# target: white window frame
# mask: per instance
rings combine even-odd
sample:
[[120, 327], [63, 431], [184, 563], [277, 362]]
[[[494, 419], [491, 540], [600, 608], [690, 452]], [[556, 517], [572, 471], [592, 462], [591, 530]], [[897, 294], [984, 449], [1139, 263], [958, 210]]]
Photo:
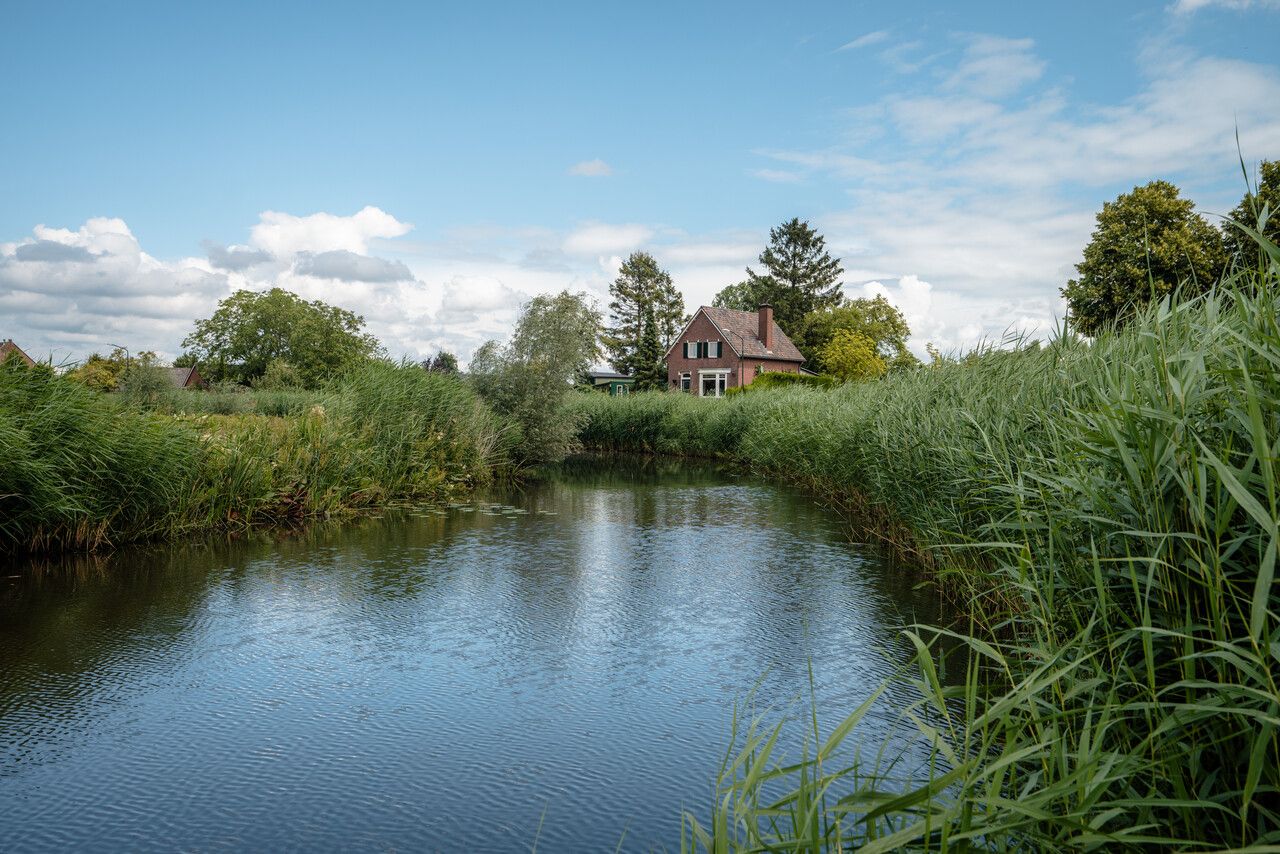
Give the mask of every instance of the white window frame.
[[679, 374], [679, 386], [681, 391], [685, 393], [692, 393], [692, 374], [689, 372], [683, 372]]
[[726, 367], [721, 369], [706, 369], [698, 371], [699, 380], [698, 385], [698, 396], [709, 396], [704, 394], [704, 380], [708, 377], [715, 377], [717, 381], [716, 393], [712, 397], [718, 398], [723, 397], [728, 387], [728, 376], [730, 372]]

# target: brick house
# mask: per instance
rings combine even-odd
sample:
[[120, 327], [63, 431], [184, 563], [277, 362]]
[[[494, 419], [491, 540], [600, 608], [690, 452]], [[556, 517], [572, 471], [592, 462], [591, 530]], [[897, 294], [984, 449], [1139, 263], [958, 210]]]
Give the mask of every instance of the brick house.
[[701, 396], [721, 397], [727, 388], [747, 386], [760, 374], [771, 370], [799, 374], [804, 357], [773, 319], [772, 306], [763, 305], [755, 312], [704, 306], [698, 309], [666, 353], [669, 387]]
[[34, 362], [15, 342], [10, 339], [6, 339], [0, 342], [0, 364], [9, 358], [11, 354], [15, 354], [28, 366], [33, 366]]

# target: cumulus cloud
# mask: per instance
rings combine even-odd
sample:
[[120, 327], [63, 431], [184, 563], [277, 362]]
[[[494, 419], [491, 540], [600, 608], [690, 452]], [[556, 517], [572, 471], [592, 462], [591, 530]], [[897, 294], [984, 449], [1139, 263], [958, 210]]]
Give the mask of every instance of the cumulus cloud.
[[403, 262], [362, 255], [344, 249], [315, 253], [307, 251], [299, 253], [294, 268], [298, 274], [346, 281], [377, 282], [393, 282], [413, 279], [413, 275]]
[[587, 177], [606, 177], [612, 175], [614, 170], [610, 165], [601, 159], [596, 159], [578, 162], [569, 168], [568, 174], [576, 176]]
[[367, 206], [354, 215], [346, 216], [323, 213], [299, 216], [273, 211], [262, 212], [260, 221], [251, 231], [250, 244], [277, 257], [287, 257], [304, 251], [319, 252], [341, 250], [366, 255], [371, 239], [400, 237], [412, 230], [412, 225], [398, 221], [395, 217], [375, 207]]
[[18, 245], [13, 255], [18, 262], [68, 262], [91, 263], [99, 257], [82, 246], [66, 244], [53, 240], [37, 240], [34, 242]]
[[266, 263], [274, 259], [272, 255], [264, 250], [239, 245], [225, 246], [209, 241], [204, 241], [204, 246], [208, 260], [213, 267], [224, 270], [235, 271], [242, 271], [256, 265]]

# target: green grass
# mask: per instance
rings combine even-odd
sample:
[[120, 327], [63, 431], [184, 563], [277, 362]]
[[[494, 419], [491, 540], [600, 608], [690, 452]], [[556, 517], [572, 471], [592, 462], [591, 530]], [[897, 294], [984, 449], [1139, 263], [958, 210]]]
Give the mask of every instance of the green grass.
[[[371, 361], [324, 394], [289, 392], [216, 393], [176, 392], [151, 401], [146, 409], [129, 405], [126, 397], [100, 394], [45, 370], [0, 365], [0, 553], [94, 548], [191, 532], [300, 521], [345, 513], [398, 500], [438, 499], [471, 488], [508, 464], [511, 428], [483, 404], [464, 380]], [[231, 398], [248, 400], [251, 406], [226, 407]]]
[[804, 482], [854, 509], [869, 528], [920, 554], [972, 619], [959, 638], [959, 685], [937, 678], [935, 648], [943, 631], [916, 626], [906, 635], [919, 651], [908, 679], [922, 699], [900, 715], [936, 759], [935, 772], [921, 780], [894, 774], [891, 757], [855, 754], [858, 712], [828, 731], [813, 723], [808, 758], [772, 756], [773, 727], [762, 720], [736, 721], [733, 744], [705, 826], [687, 815], [683, 848], [713, 851], [818, 851], [865, 845], [867, 850], [1280, 850], [1280, 592], [1275, 583], [1280, 493], [1280, 253], [1267, 270], [1241, 272], [1204, 298], [1153, 306], [1125, 329], [1088, 343], [1065, 336], [1047, 345], [999, 351], [836, 389], [762, 391], [718, 401], [668, 394], [581, 398], [584, 443], [598, 449], [715, 456], [739, 461], [764, 473]]

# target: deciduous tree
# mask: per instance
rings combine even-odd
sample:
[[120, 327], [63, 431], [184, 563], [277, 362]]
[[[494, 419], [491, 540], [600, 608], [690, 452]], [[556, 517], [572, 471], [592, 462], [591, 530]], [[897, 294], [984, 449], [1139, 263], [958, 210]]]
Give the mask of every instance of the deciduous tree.
[[864, 334], [848, 329], [839, 329], [821, 349], [821, 357], [827, 373], [846, 381], [870, 379], [883, 375], [889, 369], [886, 361], [877, 351], [875, 342]]
[[824, 347], [841, 329], [857, 333], [872, 341], [876, 352], [889, 367], [910, 367], [919, 362], [906, 346], [911, 332], [903, 313], [880, 294], [871, 299], [863, 298], [849, 300], [838, 306], [811, 312], [803, 318], [795, 342], [809, 362], [808, 367], [819, 372], [828, 370], [823, 358]]
[[1070, 280], [1062, 292], [1068, 303], [1071, 321], [1079, 332], [1093, 336], [1114, 323], [1125, 323], [1141, 305], [1170, 293], [1180, 286], [1196, 291], [1207, 289], [1221, 276], [1227, 259], [1220, 233], [1195, 212], [1192, 201], [1181, 198], [1177, 186], [1159, 179], [1104, 204], [1082, 262], [1075, 265], [1080, 277]]
[[377, 355], [381, 351], [377, 339], [363, 331], [365, 322], [361, 316], [318, 300], [307, 301], [278, 287], [264, 293], [242, 290], [223, 300], [210, 318], [197, 321], [193, 332], [182, 343], [188, 349], [183, 361], [195, 361], [215, 379], [231, 379], [245, 383], [261, 376], [272, 360], [282, 359], [292, 365], [304, 385], [312, 388], [357, 362]]

